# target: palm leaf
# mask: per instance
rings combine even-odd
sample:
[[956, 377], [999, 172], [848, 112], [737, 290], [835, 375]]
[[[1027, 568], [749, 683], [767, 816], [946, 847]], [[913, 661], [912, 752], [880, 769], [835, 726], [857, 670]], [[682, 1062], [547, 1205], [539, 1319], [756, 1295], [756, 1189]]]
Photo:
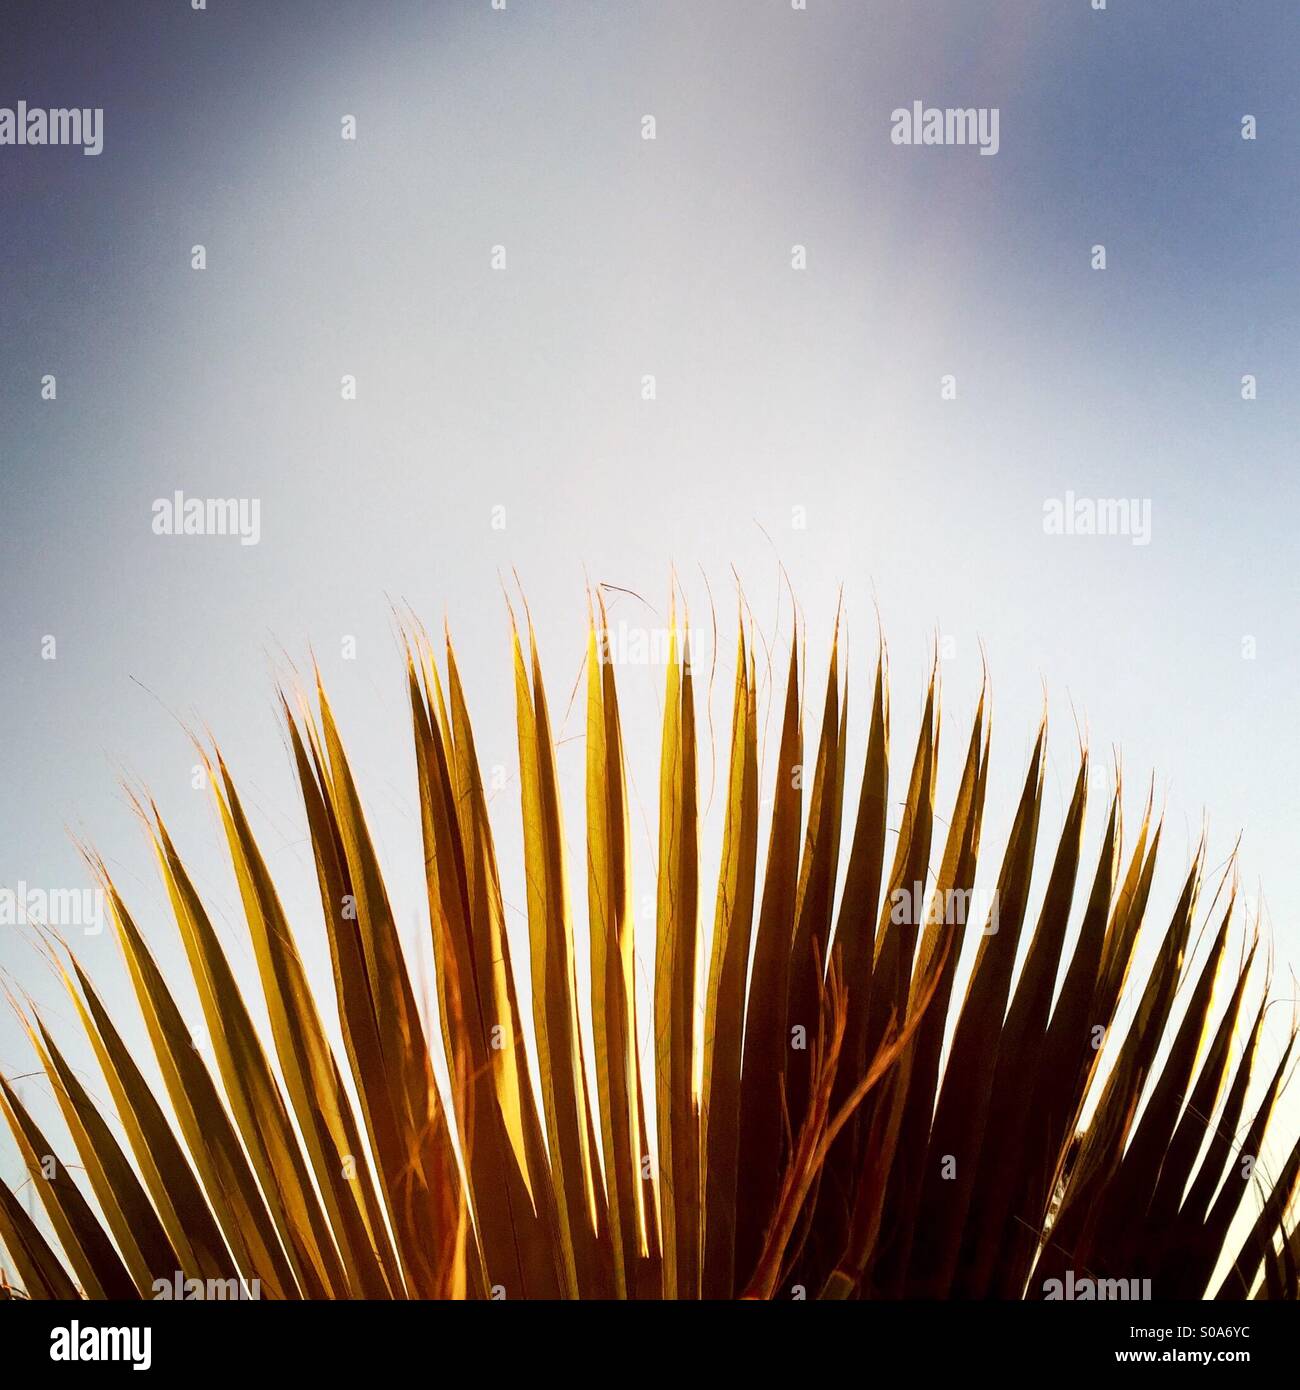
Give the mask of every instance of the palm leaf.
[[[1249, 1108], [1269, 994], [1246, 1010], [1257, 953], [1249, 926], [1220, 1011], [1215, 993], [1238, 934], [1232, 866], [1206, 912], [1199, 905], [1206, 845], [1198, 847], [1153, 953], [1144, 949], [1161, 837], [1150, 795], [1125, 858], [1121, 785], [1111, 795], [1097, 860], [1080, 883], [1091, 768], [1084, 751], [1061, 824], [1039, 850], [1047, 721], [1037, 730], [988, 915], [973, 919], [991, 762], [987, 685], [980, 693], [948, 821], [936, 815], [941, 718], [937, 671], [930, 675], [890, 859], [890, 699], [881, 645], [851, 834], [843, 850], [848, 704], [837, 617], [810, 779], [805, 776], [800, 641], [792, 638], [770, 768], [752, 619], [737, 635], [718, 882], [703, 885], [697, 701], [685, 613], [673, 598], [659, 767], [651, 1096], [642, 1091], [627, 749], [602, 593], [587, 613], [584, 793], [591, 999], [578, 999], [578, 925], [568, 892], [560, 771], [534, 630], [511, 625], [532, 1013], [521, 1015], [493, 832], [464, 689], [448, 637], [444, 675], [422, 628], [407, 633], [404, 651], [435, 980], [430, 1001], [414, 986], [352, 768], [317, 673], [314, 709], [280, 699], [313, 853], [346, 1066], [335, 1056], [326, 1001], [314, 999], [298, 944], [313, 928], [290, 922], [224, 757], [204, 754], [270, 1026], [263, 1038], [191, 873], [155, 807], [139, 805], [198, 994], [204, 1054], [103, 860], [86, 855], [104, 889], [163, 1089], [157, 1092], [76, 955], [49, 953], [103, 1074], [111, 1107], [98, 1101], [32, 1004], [16, 1004], [85, 1177], [63, 1164], [11, 1082], [0, 1077], [0, 1106], [45, 1213], [39, 1223], [0, 1185], [0, 1238], [30, 1298], [145, 1297], [161, 1279], [256, 1281], [268, 1297], [773, 1297], [790, 1288], [831, 1297], [1037, 1297], [1067, 1270], [1151, 1280], [1157, 1296], [1297, 1297], [1299, 1143], [1273, 1173], [1259, 1159], [1274, 1135], [1294, 1035]], [[702, 891], [714, 894], [707, 959], [700, 917]], [[964, 989], [960, 962], [980, 934]], [[760, 864], [760, 818], [772, 806]]]

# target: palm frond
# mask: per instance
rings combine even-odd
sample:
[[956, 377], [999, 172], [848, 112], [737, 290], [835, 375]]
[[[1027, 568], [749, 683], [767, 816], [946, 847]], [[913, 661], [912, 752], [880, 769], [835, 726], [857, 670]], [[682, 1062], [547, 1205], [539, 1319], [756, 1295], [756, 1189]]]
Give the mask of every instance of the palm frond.
[[[1039, 1297], [1069, 1270], [1095, 1278], [1151, 1279], [1155, 1297], [1295, 1298], [1300, 1235], [1289, 1214], [1300, 1175], [1300, 1144], [1271, 1175], [1261, 1161], [1295, 1037], [1250, 1105], [1267, 995], [1252, 1004], [1255, 938], [1228, 967], [1239, 911], [1231, 867], [1209, 911], [1209, 947], [1193, 960], [1206, 848], [1198, 847], [1144, 979], [1130, 985], [1147, 926], [1161, 832], [1149, 799], [1125, 858], [1121, 787], [1110, 796], [1096, 864], [1083, 861], [1091, 760], [1083, 750], [1062, 826], [1040, 847], [1048, 728], [1039, 726], [989, 904], [976, 891], [990, 767], [991, 721], [982, 691], [949, 816], [936, 812], [941, 723], [937, 674], [931, 674], [899, 820], [891, 828], [889, 676], [880, 649], [851, 827], [844, 827], [848, 699], [835, 625], [811, 769], [804, 769], [805, 675], [792, 641], [765, 815], [755, 640], [742, 615], [737, 641], [718, 882], [703, 885], [697, 697], [684, 611], [675, 604], [667, 662], [659, 783], [650, 1088], [642, 1085], [626, 750], [603, 596], [589, 606], [586, 660], [585, 838], [591, 998], [582, 1003], [555, 745], [535, 631], [512, 624], [532, 1017], [524, 1020], [506, 926], [497, 855], [466, 699], [449, 637], [441, 666], [422, 630], [406, 635], [406, 664], [440, 1037], [429, 1039], [355, 780], [318, 675], [314, 706], [281, 704], [313, 852], [335, 993], [331, 1011], [313, 996], [297, 941], [225, 760], [214, 747], [204, 753], [270, 1024], [262, 1036], [184, 860], [155, 806], [141, 808], [199, 1000], [210, 1067], [106, 864], [92, 853], [171, 1112], [153, 1092], [82, 964], [63, 942], [50, 952], [106, 1082], [115, 1127], [30, 1001], [15, 1002], [66, 1127], [87, 1191], [4, 1078], [0, 1106], [45, 1212], [52, 1242], [10, 1189], [0, 1186], [0, 1237], [27, 1298], [148, 1298], [161, 1280], [245, 1280], [271, 1298], [648, 1297]], [[535, 1087], [524, 1043], [529, 1025], [539, 1064]]]

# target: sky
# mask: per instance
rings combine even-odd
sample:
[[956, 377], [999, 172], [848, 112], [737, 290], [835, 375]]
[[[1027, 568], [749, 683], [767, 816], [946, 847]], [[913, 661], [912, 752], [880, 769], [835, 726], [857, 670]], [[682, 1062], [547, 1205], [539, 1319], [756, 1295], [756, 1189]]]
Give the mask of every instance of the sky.
[[[986, 864], [994, 872], [1044, 702], [1051, 730], [1044, 836], [1058, 831], [1083, 736], [1094, 753], [1093, 837], [1120, 759], [1132, 822], [1152, 781], [1168, 827], [1154, 913], [1167, 912], [1204, 824], [1216, 870], [1240, 840], [1242, 887], [1270, 931], [1280, 994], [1300, 953], [1300, 755], [1291, 701], [1300, 673], [1295, 556], [1300, 92], [1294, 80], [1300, 13], [1289, 3], [1090, 2], [767, 0], [458, 3], [122, 5], [21, 2], [5, 9], [0, 106], [102, 108], [103, 151], [0, 145], [0, 593], [1, 886], [88, 887], [74, 837], [102, 851], [183, 1000], [183, 960], [125, 783], [155, 796], [242, 971], [252, 971], [234, 889], [185, 726], [211, 729], [244, 791], [317, 983], [329, 985], [311, 859], [274, 691], [320, 660], [414, 959], [423, 946], [418, 804], [394, 609], [451, 627], [488, 775], [508, 902], [523, 907], [506, 590], [526, 592], [558, 711], [582, 668], [587, 582], [622, 588], [610, 616], [630, 630], [662, 627], [675, 573], [699, 628], [719, 627], [714, 713], [722, 759], [738, 581], [779, 661], [796, 596], [818, 685], [841, 594], [849, 656], [850, 778], [859, 777], [878, 631], [890, 645], [896, 765], [906, 768], [936, 647], [945, 707], [943, 815], [987, 661], [995, 719]], [[620, 672], [638, 835], [638, 897], [650, 893], [662, 667]], [[999, 147], [894, 144], [892, 113], [912, 106], [997, 108]], [[157, 535], [154, 505], [176, 494], [257, 501], [258, 537]], [[38, 997], [65, 1038], [75, 1024], [22, 930], [0, 926], [0, 972]], [[571, 874], [582, 870], [580, 700], [561, 723]], [[1082, 502], [1130, 503], [1128, 534], [1051, 534], [1046, 515]], [[108, 930], [78, 945], [112, 1002], [131, 1010]], [[0, 1018], [0, 1070], [31, 1071], [20, 1028]], [[16, 1152], [0, 1142], [0, 1177], [20, 1174]], [[1285, 1006], [1269, 1015], [1273, 1043], [1287, 1034]]]

